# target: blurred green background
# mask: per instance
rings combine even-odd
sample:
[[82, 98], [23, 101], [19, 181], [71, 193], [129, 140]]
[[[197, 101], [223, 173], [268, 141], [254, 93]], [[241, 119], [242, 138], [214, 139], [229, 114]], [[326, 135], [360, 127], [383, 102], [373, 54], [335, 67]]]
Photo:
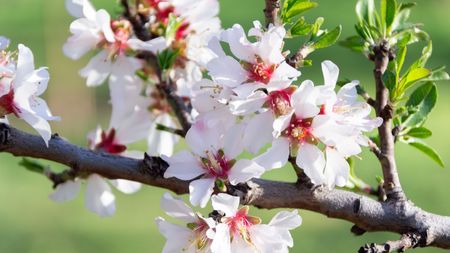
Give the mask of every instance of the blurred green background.
[[[52, 191], [50, 182], [41, 176], [30, 173], [17, 165], [19, 159], [6, 154], [0, 154], [0, 252], [28, 253], [119, 252], [161, 252], [164, 238], [159, 234], [153, 221], [155, 217], [163, 214], [159, 207], [159, 199], [163, 191], [152, 187], [146, 187], [135, 195], [127, 196], [117, 193], [117, 214], [111, 218], [102, 219], [84, 209], [82, 193], [75, 201], [64, 204], [55, 204], [46, 197]], [[20, 42], [29, 46], [34, 52], [37, 66], [48, 66], [51, 74], [51, 81], [46, 97], [54, 114], [62, 116], [62, 122], [52, 124], [54, 130], [77, 144], [84, 145], [86, 132], [100, 123], [106, 126], [109, 115], [106, 86], [96, 89], [88, 89], [76, 72], [87, 63], [88, 58], [75, 62], [64, 57], [61, 49], [64, 42], [69, 35], [68, 28], [72, 19], [64, 10], [64, 1], [48, 0], [0, 0], [0, 34], [9, 37], [16, 44]], [[396, 154], [403, 186], [408, 196], [419, 206], [426, 210], [450, 216], [449, 188], [450, 182], [450, 166], [441, 169], [424, 155], [399, 143]], [[322, 215], [300, 210], [304, 224], [292, 233], [296, 243], [291, 252], [355, 252], [363, 244], [369, 242], [382, 242], [388, 239], [397, 239], [398, 235], [386, 233], [369, 233], [358, 238], [350, 233], [351, 224], [344, 221], [329, 219]], [[433, 39], [434, 52], [428, 66], [450, 65], [449, 0], [418, 0], [418, 6], [413, 11], [412, 20], [423, 23]], [[368, 90], [373, 84], [371, 77], [372, 65], [361, 56], [337, 46], [320, 51], [312, 56], [315, 66], [303, 69], [302, 79], [322, 80], [319, 63], [329, 58], [340, 66], [342, 78], [359, 79]], [[446, 164], [450, 165], [450, 136], [448, 131], [450, 122], [450, 82], [442, 82], [438, 85], [440, 92], [440, 99], [426, 126], [435, 133], [427, 142], [439, 150]], [[325, 27], [331, 28], [339, 24], [344, 25], [341, 39], [354, 34], [353, 25], [356, 19], [354, 12], [354, 1], [318, 0], [320, 6], [307, 14], [309, 22], [319, 16], [325, 17]], [[263, 0], [220, 0], [223, 26], [228, 27], [235, 23], [240, 23], [247, 29], [255, 19], [263, 20]], [[364, 152], [357, 164], [357, 172], [370, 183], [375, 184], [375, 175], [381, 174], [378, 164], [370, 153]], [[97, 8], [104, 8], [113, 13], [119, 11], [114, 0], [93, 1]], [[294, 177], [289, 170], [278, 170], [265, 177], [292, 181]], [[253, 208], [251, 213], [263, 216], [266, 222], [278, 210], [266, 211]], [[417, 44], [410, 50], [409, 59], [416, 57], [424, 44]], [[416, 252], [443, 252], [443, 250], [427, 248]]]

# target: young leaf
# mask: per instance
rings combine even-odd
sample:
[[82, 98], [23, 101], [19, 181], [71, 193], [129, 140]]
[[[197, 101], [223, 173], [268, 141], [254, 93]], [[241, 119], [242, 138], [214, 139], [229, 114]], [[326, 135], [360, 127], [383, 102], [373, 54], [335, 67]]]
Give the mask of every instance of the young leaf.
[[318, 4], [314, 2], [304, 1], [295, 1], [289, 8], [286, 12], [285, 17], [285, 19], [289, 20], [290, 19], [310, 9], [317, 7]]
[[396, 11], [397, 9], [397, 5], [396, 0], [381, 0], [381, 18], [382, 28], [383, 26], [388, 34], [389, 32], [392, 24], [395, 18]]
[[312, 24], [308, 24], [305, 20], [304, 17], [299, 18], [296, 23], [290, 28], [290, 32], [291, 36], [300, 36], [309, 34], [312, 30], [313, 26]]
[[416, 82], [427, 77], [431, 74], [431, 71], [425, 68], [418, 67], [420, 68], [413, 69], [407, 73], [406, 77], [404, 77], [401, 83], [402, 89], [405, 90], [411, 86]]
[[396, 74], [389, 70], [386, 70], [382, 77], [383, 82], [390, 92], [394, 91], [395, 87], [397, 83], [397, 79]]
[[310, 40], [313, 40], [317, 35], [324, 21], [324, 18], [322, 17], [318, 17], [313, 25], [311, 33], [311, 37]]
[[168, 69], [172, 67], [179, 53], [179, 51], [177, 50], [167, 49], [163, 51], [159, 53], [158, 52], [157, 58], [158, 56], [158, 63], [162, 70], [164, 70]]
[[417, 88], [411, 95], [409, 99], [406, 104], [407, 107], [416, 111], [409, 115], [403, 123], [405, 127], [411, 127], [420, 126], [426, 119], [428, 115], [434, 107], [436, 103], [437, 99], [437, 90], [435, 84], [432, 82], [428, 82]]
[[450, 76], [449, 75], [445, 70], [445, 66], [443, 66], [433, 70], [432, 71], [431, 75], [427, 78], [425, 79], [428, 81], [437, 81], [450, 80]]
[[351, 36], [353, 37], [348, 37], [348, 38], [338, 43], [342, 46], [350, 49], [357, 52], [364, 52], [366, 48], [365, 41], [365, 40], [358, 36]]
[[339, 26], [332, 30], [328, 32], [325, 32], [315, 39], [315, 42], [313, 42], [313, 47], [316, 49], [325, 48], [330, 46], [335, 43], [338, 39], [341, 33], [342, 28], [340, 24]]
[[430, 137], [432, 134], [432, 132], [428, 129], [424, 127], [417, 127], [409, 130], [405, 135], [407, 136], [419, 138], [423, 139], [426, 138]]
[[360, 23], [364, 23], [364, 21], [369, 25], [374, 25], [374, 16], [375, 8], [374, 1], [372, 0], [359, 0], [356, 5], [356, 13]]
[[446, 167], [445, 166], [439, 154], [432, 148], [425, 143], [419, 140], [412, 138], [408, 138], [406, 141], [406, 143], [413, 147], [417, 148], [419, 150], [425, 154], [438, 164], [439, 166], [444, 167]]
[[406, 56], [407, 48], [405, 45], [404, 47], [402, 47], [398, 48], [396, 58], [395, 60], [397, 64], [397, 72], [396, 74], [398, 78], [400, 75], [401, 70], [403, 66], [404, 61]]

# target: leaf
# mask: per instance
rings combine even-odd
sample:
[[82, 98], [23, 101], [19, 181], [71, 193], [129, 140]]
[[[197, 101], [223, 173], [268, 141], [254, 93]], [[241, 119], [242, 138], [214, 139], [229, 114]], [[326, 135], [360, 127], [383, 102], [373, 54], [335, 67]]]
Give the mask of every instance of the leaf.
[[445, 66], [443, 66], [441, 67], [431, 71], [433, 72], [431, 74], [428, 78], [425, 79], [428, 81], [437, 81], [450, 80], [450, 76], [449, 75], [445, 70]]
[[305, 20], [304, 17], [301, 17], [290, 29], [290, 34], [293, 36], [300, 36], [309, 34], [312, 30], [313, 26], [312, 24], [308, 24]]
[[406, 46], [398, 48], [396, 58], [395, 60], [397, 64], [397, 74], [396, 72], [397, 77], [400, 76], [400, 73], [403, 66], [406, 55], [407, 49], [407, 47]]
[[406, 10], [404, 9], [409, 9], [416, 6], [417, 4], [413, 2], [409, 3], [401, 3], [399, 9], [399, 11]]
[[295, 1], [289, 8], [286, 12], [285, 17], [285, 19], [289, 20], [289, 19], [298, 15], [310, 9], [314, 8], [318, 6], [318, 4], [314, 2], [304, 1]]
[[432, 132], [428, 129], [424, 127], [417, 127], [409, 130], [405, 135], [412, 137], [420, 138], [422, 139], [430, 137], [432, 134]]
[[163, 51], [159, 53], [158, 52], [157, 58], [158, 56], [158, 63], [162, 70], [164, 70], [168, 69], [172, 67], [179, 53], [179, 50], [178, 50], [167, 49]]
[[364, 52], [366, 48], [365, 41], [365, 40], [358, 36], [351, 36], [353, 37], [348, 37], [348, 38], [338, 43], [342, 46], [350, 49], [357, 52]]
[[374, 25], [374, 16], [375, 8], [374, 1], [372, 0], [359, 0], [356, 5], [356, 13], [360, 23], [364, 23], [364, 20], [367, 24], [371, 25]]
[[176, 33], [182, 23], [182, 19], [172, 14], [170, 14], [168, 19], [168, 23], [165, 32], [165, 37], [168, 42], [167, 43], [169, 44], [175, 39]]
[[342, 28], [340, 24], [339, 26], [338, 26], [334, 29], [328, 32], [325, 32], [318, 37], [317, 37], [313, 43], [313, 47], [316, 49], [325, 48], [330, 46], [334, 44], [338, 39], [341, 33]]
[[24, 167], [28, 170], [36, 173], [43, 174], [46, 168], [42, 165], [36, 161], [28, 158], [23, 158], [22, 161], [19, 162], [19, 165]]
[[413, 69], [406, 74], [406, 77], [404, 77], [400, 84], [403, 91], [406, 91], [406, 89], [413, 85], [416, 82], [427, 77], [431, 74], [431, 71], [429, 69], [418, 67], [420, 68]]
[[317, 35], [324, 21], [324, 18], [322, 17], [318, 17], [313, 25], [311, 33], [311, 37], [310, 40], [313, 40]]
[[388, 34], [392, 25], [395, 18], [396, 13], [397, 9], [397, 5], [396, 0], [381, 0], [381, 20], [382, 26], [386, 31]]
[[383, 82], [390, 92], [393, 92], [396, 86], [397, 82], [397, 78], [395, 73], [389, 70], [386, 70], [382, 77]]
[[420, 126], [426, 119], [428, 115], [434, 107], [436, 103], [437, 99], [437, 88], [433, 82], [428, 82], [418, 87], [411, 95], [409, 99], [406, 104], [407, 108], [410, 110], [414, 110], [415, 112], [410, 114], [403, 122], [405, 127], [413, 127]]
[[421, 141], [414, 138], [408, 138], [405, 142], [411, 146], [416, 148], [425, 154], [439, 165], [439, 166], [444, 167], [446, 167], [445, 166], [439, 154], [432, 148], [425, 143]]
[[412, 64], [411, 68], [413, 68], [424, 67], [431, 56], [432, 52], [432, 42], [433, 41], [429, 40], [427, 46], [426, 46], [423, 48], [421, 57], [414, 63]]

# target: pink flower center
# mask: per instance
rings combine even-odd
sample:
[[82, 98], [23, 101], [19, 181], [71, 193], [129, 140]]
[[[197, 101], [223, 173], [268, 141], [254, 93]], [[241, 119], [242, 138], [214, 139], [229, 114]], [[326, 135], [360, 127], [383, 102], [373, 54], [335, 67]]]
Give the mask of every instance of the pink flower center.
[[112, 129], [108, 132], [106, 132], [102, 131], [101, 136], [101, 140], [95, 147], [96, 150], [100, 150], [111, 154], [119, 154], [124, 152], [127, 148], [126, 146], [118, 143], [117, 144], [115, 139], [116, 133], [115, 129]]
[[247, 70], [248, 74], [248, 78], [253, 81], [260, 82], [266, 84], [270, 82], [272, 75], [276, 68], [276, 64], [269, 65], [264, 62], [261, 58], [257, 57], [256, 59], [256, 63], [252, 64], [245, 64], [244, 67]]
[[124, 20], [114, 20], [112, 21], [111, 22], [111, 27], [114, 33], [115, 41], [113, 45], [112, 46], [113, 50], [118, 52], [120, 53], [124, 53], [128, 46], [127, 43], [131, 35], [131, 25], [128, 21]]
[[237, 212], [234, 217], [228, 217], [224, 218], [224, 223], [225, 223], [229, 226], [231, 234], [236, 235], [240, 235], [245, 241], [250, 242], [251, 240], [249, 229], [252, 226], [261, 223], [261, 219], [257, 217], [247, 215], [249, 210], [248, 206], [245, 206], [240, 209]]
[[289, 87], [289, 88], [282, 90], [273, 91], [269, 93], [267, 101], [268, 105], [273, 112], [277, 117], [280, 116], [288, 114], [291, 110], [292, 109], [291, 102], [291, 96], [295, 90], [297, 88], [293, 87]]
[[13, 113], [17, 115], [17, 113], [20, 113], [20, 109], [14, 104], [14, 91], [11, 87], [10, 92], [0, 97], [0, 117], [4, 116], [8, 114]]
[[205, 248], [211, 241], [207, 236], [206, 234], [208, 229], [209, 229], [209, 225], [204, 221], [202, 219], [198, 219], [198, 221], [193, 223], [189, 223], [188, 226], [193, 232], [194, 236], [193, 237], [190, 241], [191, 244], [195, 245], [196, 248], [200, 250]]
[[215, 154], [214, 154], [209, 151], [206, 152], [207, 158], [202, 158], [203, 167], [207, 172], [209, 176], [226, 180], [228, 177], [229, 172], [232, 166], [232, 161], [227, 160], [222, 150], [220, 150]]
[[302, 143], [306, 142], [310, 143], [314, 143], [316, 140], [313, 134], [312, 133], [312, 126], [311, 128], [312, 120], [310, 119], [299, 119], [294, 116], [290, 123], [289, 127], [284, 131], [284, 135], [289, 138], [290, 141], [296, 143]]
[[[158, 28], [161, 26], [165, 28], [167, 28], [167, 26], [169, 22], [169, 18], [170, 14], [177, 16], [179, 16], [174, 13], [176, 8], [172, 5], [166, 0], [147, 0], [147, 2], [152, 9], [156, 18], [157, 23], [159, 23], [155, 26]], [[189, 24], [185, 19], [180, 26], [178, 28], [175, 35], [175, 39], [178, 43], [179, 42], [185, 39], [189, 32], [188, 27], [189, 29]]]

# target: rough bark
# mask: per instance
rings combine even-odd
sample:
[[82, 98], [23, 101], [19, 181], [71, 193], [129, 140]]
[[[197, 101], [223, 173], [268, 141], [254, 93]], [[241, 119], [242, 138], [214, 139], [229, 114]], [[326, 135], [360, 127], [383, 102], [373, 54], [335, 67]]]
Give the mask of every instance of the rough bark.
[[[272, 181], [260, 179], [253, 179], [246, 184], [228, 189], [231, 193], [241, 196], [244, 203], [261, 208], [296, 208], [308, 210], [323, 214], [331, 218], [346, 220], [356, 225], [360, 231], [391, 231], [402, 235], [412, 233], [420, 235], [420, 239], [415, 246], [433, 246], [450, 249], [450, 218], [430, 213], [422, 210], [409, 201], [390, 200], [383, 202], [376, 201], [368, 197], [337, 189], [331, 190], [321, 187], [312, 189], [302, 184]], [[144, 160], [139, 160], [91, 151], [72, 144], [55, 135], [51, 138], [48, 149], [40, 137], [30, 134], [0, 123], [0, 152], [6, 152], [16, 156], [39, 158], [61, 163], [71, 168], [78, 173], [96, 173], [104, 177], [112, 179], [127, 179], [170, 190], [178, 194], [184, 194], [188, 192], [188, 182], [172, 178], [166, 180], [162, 176], [168, 165], [161, 158], [146, 156]]]
[[267, 28], [269, 25], [270, 24], [277, 24], [279, 23], [278, 18], [278, 14], [280, 7], [280, 0], [265, 0], [265, 7], [264, 11], [266, 23]]

